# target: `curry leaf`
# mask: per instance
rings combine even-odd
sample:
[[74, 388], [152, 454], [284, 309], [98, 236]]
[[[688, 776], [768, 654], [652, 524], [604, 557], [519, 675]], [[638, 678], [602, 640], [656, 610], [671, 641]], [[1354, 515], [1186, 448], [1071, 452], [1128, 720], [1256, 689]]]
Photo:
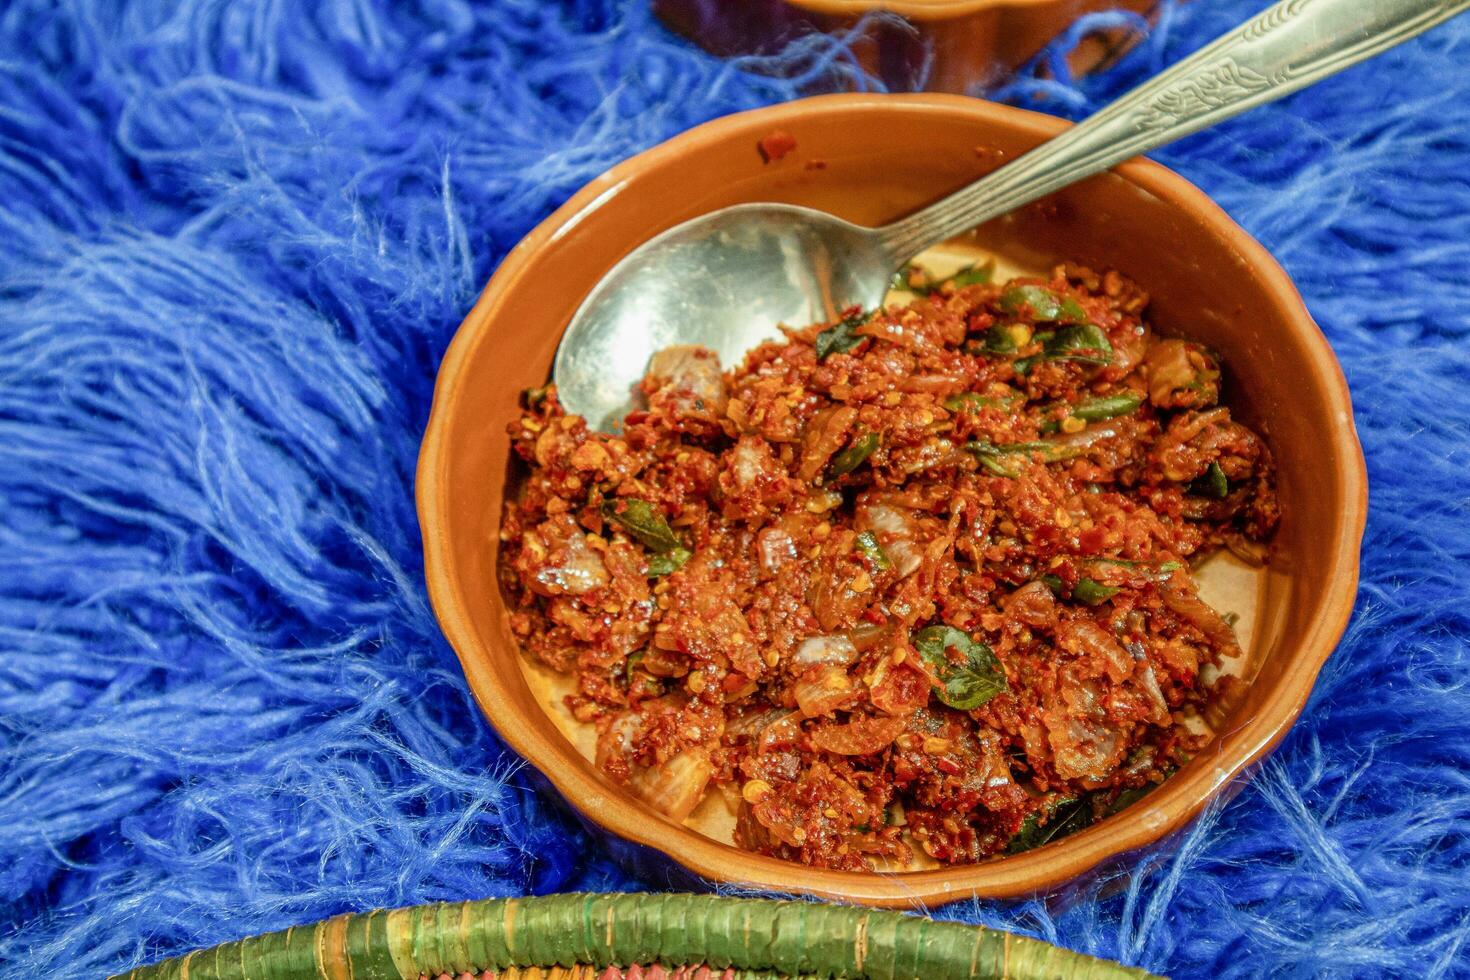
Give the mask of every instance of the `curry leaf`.
[[1091, 323], [1080, 323], [1064, 327], [1046, 342], [1045, 357], [1051, 360], [1072, 360], [1104, 365], [1112, 361], [1112, 347], [1106, 336], [1099, 327]]
[[604, 501], [602, 508], [604, 518], [625, 530], [628, 534], [653, 551], [660, 553], [670, 553], [684, 550], [682, 544], [674, 534], [664, 517], [647, 501], [637, 498]]
[[1015, 854], [1030, 850], [1060, 839], [1089, 825], [1092, 821], [1091, 809], [1086, 798], [1068, 797], [1053, 802], [1026, 817], [1020, 828], [1007, 845], [1006, 854]]
[[[938, 695], [943, 703], [960, 710], [970, 710], [980, 706], [1008, 688], [1004, 669], [990, 648], [963, 631], [947, 625], [935, 625], [922, 629], [913, 635], [912, 642], [940, 684]], [[956, 663], [947, 656], [950, 648], [959, 653], [962, 659]]]
[[1155, 784], [1123, 790], [1107, 808], [1106, 814], [1110, 816], [1125, 809], [1146, 796], [1156, 788]]
[[969, 285], [990, 283], [994, 272], [994, 261], [979, 265], [973, 265], [967, 266], [948, 277], [940, 281], [939, 285], [948, 282], [957, 288], [961, 288]]
[[1020, 285], [1007, 288], [1000, 295], [998, 305], [1002, 311], [1012, 315], [1030, 315], [1034, 320], [1070, 323], [1081, 323], [1087, 320], [1087, 313], [1074, 298], [1064, 296], [1049, 288], [1038, 285]]
[[948, 276], [937, 279], [933, 278], [921, 268], [911, 264], [905, 266], [896, 273], [891, 282], [891, 287], [926, 296], [939, 291], [945, 283], [950, 283], [956, 288], [962, 288], [969, 285], [990, 283], [994, 272], [994, 261], [978, 265], [969, 265]]
[[[1020, 828], [1007, 845], [1006, 854], [1017, 854], [1066, 837], [1091, 825], [1094, 821], [1094, 801], [1106, 798], [1107, 790], [1102, 790], [1087, 796], [1063, 798], [1050, 803], [1025, 818]], [[1124, 790], [1110, 803], [1103, 807], [1099, 818], [1115, 815], [1140, 800], [1157, 788], [1157, 783]]]
[[859, 311], [817, 334], [814, 345], [817, 358], [821, 360], [834, 353], [845, 353], [854, 349], [867, 338], [855, 333], [856, 329], [868, 321], [869, 314]]

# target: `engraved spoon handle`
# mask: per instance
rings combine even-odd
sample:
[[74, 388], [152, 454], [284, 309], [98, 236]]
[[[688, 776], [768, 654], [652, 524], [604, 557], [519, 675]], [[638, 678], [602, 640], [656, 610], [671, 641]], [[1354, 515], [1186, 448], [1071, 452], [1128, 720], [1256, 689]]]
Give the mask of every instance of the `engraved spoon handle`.
[[1411, 38], [1470, 8], [1470, 0], [1281, 0], [1273, 6], [1051, 140], [939, 202], [874, 232], [896, 266], [927, 248], [1090, 175], [1261, 104], [1276, 100]]

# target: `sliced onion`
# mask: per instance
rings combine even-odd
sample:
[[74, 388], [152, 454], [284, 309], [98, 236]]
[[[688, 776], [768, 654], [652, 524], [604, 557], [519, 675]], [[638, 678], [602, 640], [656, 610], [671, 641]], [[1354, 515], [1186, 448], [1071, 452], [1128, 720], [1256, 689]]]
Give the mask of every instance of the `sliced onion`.
[[530, 584], [533, 591], [549, 596], [561, 594], [581, 595], [607, 585], [610, 578], [601, 556], [589, 547], [583, 534], [575, 531], [564, 541], [560, 561], [549, 563], [537, 569]]
[[1062, 704], [1050, 703], [1043, 716], [1053, 757], [1053, 767], [1063, 779], [1101, 780], [1115, 769], [1121, 761], [1125, 747], [1118, 731], [1108, 724], [1101, 706], [1101, 693], [1093, 680], [1079, 680], [1070, 668], [1063, 668], [1059, 677], [1059, 693]]
[[686, 396], [677, 400], [678, 407], [685, 411], [694, 409], [718, 417], [724, 413], [728, 396], [718, 357], [714, 352], [697, 345], [675, 345], [661, 349], [651, 357], [645, 376], [646, 380], [655, 389], [668, 387]]
[[1047, 440], [1058, 459], [1068, 458], [1079, 454], [1100, 442], [1117, 436], [1121, 431], [1117, 422], [1111, 422], [1107, 424], [1092, 425], [1078, 433], [1054, 437]]
[[869, 694], [872, 704], [880, 710], [896, 716], [906, 716], [927, 703], [933, 686], [929, 678], [915, 663], [918, 655], [912, 654], [903, 663], [895, 665], [889, 658], [882, 659], [875, 670]]
[[1160, 594], [1168, 608], [1187, 622], [1201, 631], [1211, 643], [1222, 650], [1228, 658], [1241, 655], [1241, 648], [1233, 630], [1220, 614], [1206, 603], [1193, 591], [1177, 587], [1170, 581], [1159, 586]]
[[1034, 581], [1019, 588], [1004, 600], [1003, 607], [1007, 616], [1031, 627], [1050, 627], [1056, 620], [1056, 601], [1050, 589], [1042, 581]]
[[731, 453], [734, 465], [734, 474], [738, 485], [744, 488], [752, 487], [760, 476], [761, 468], [761, 459], [760, 444], [752, 439], [744, 438], [737, 443]]
[[837, 754], [853, 756], [874, 754], [885, 748], [904, 731], [907, 722], [905, 718], [893, 717], [871, 717], [857, 719], [842, 725], [824, 725], [812, 733], [812, 742], [820, 750]]
[[858, 409], [845, 404], [822, 409], [813, 416], [803, 431], [801, 458], [797, 473], [798, 478], [807, 483], [813, 482], [826, 466], [831, 458], [847, 439], [850, 430], [858, 415]]
[[635, 769], [628, 783], [643, 800], [660, 812], [676, 820], [681, 820], [689, 815], [701, 799], [712, 773], [712, 767], [706, 749], [701, 747], [683, 750], [659, 766]]
[[912, 519], [903, 509], [878, 503], [861, 507], [857, 516], [857, 522], [860, 528], [877, 532], [892, 534], [898, 537], [912, 538], [916, 532]]
[[599, 740], [598, 749], [598, 763], [602, 763], [606, 757], [615, 754], [626, 757], [633, 750], [633, 740], [645, 720], [644, 713], [635, 711], [628, 711], [617, 716], [609, 725]]
[[1145, 649], [1141, 643], [1131, 641], [1126, 648], [1136, 663], [1135, 677], [1155, 709], [1152, 720], [1157, 724], [1163, 724], [1168, 721], [1170, 713], [1168, 704], [1158, 683], [1157, 678]]
[[1122, 753], [1118, 733], [1106, 727], [1078, 718], [1066, 718], [1060, 728], [1052, 728], [1050, 740], [1053, 749], [1054, 767], [1062, 779], [1103, 779], [1116, 765], [1116, 757]]
[[1161, 690], [1151, 664], [1144, 660], [1134, 675], [1155, 709], [1152, 720], [1157, 724], [1162, 724], [1169, 720], [1170, 714], [1168, 704]]
[[888, 626], [865, 623], [856, 626], [846, 632], [848, 637], [859, 651], [866, 651], [870, 649], [883, 639], [889, 632]]
[[725, 735], [738, 738], [757, 736], [770, 724], [783, 718], [790, 714], [786, 709], [778, 707], [762, 711], [753, 711], [727, 721], [725, 729]]
[[770, 527], [761, 531], [757, 537], [757, 551], [761, 569], [766, 575], [774, 576], [787, 561], [794, 560], [797, 556], [796, 546], [790, 534], [781, 528]]
[[1110, 678], [1115, 682], [1125, 679], [1133, 672], [1133, 661], [1117, 640], [1091, 620], [1075, 620], [1064, 623], [1057, 631], [1058, 645], [1067, 652], [1087, 657], [1098, 663], [1106, 669]]
[[856, 517], [857, 528], [884, 535], [880, 542], [885, 552], [893, 563], [900, 577], [906, 577], [916, 570], [922, 562], [922, 549], [914, 542], [918, 529], [911, 514], [904, 509], [881, 503], [874, 503], [859, 507]]
[[901, 578], [906, 577], [914, 572], [922, 562], [922, 550], [907, 539], [896, 539], [885, 547], [886, 551], [896, 570]]
[[824, 665], [810, 670], [797, 681], [793, 688], [793, 693], [803, 716], [810, 718], [825, 714], [838, 708], [848, 700], [854, 688], [853, 682], [841, 665]]
[[857, 659], [858, 651], [851, 639], [842, 634], [810, 636], [797, 647], [793, 656], [793, 663], [803, 667], [831, 664], [847, 665]]
[[761, 730], [756, 745], [756, 754], [764, 755], [793, 747], [801, 735], [800, 723], [801, 717], [798, 711], [790, 711], [771, 721]]
[[1251, 540], [1239, 534], [1229, 534], [1225, 536], [1224, 543], [1234, 556], [1247, 564], [1257, 568], [1266, 564], [1269, 553], [1267, 545], [1262, 542]]

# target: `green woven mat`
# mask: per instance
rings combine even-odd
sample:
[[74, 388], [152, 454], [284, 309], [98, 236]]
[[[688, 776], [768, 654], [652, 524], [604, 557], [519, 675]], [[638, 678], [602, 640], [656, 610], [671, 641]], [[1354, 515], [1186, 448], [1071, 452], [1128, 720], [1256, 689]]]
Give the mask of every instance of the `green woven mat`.
[[507, 980], [612, 980], [625, 964], [661, 964], [667, 978], [681, 965], [708, 965], [712, 978], [746, 980], [958, 980], [964, 978], [1087, 980], [1146, 978], [1149, 974], [1005, 932], [862, 908], [681, 894], [570, 894], [551, 897], [444, 903], [339, 916], [319, 923], [237, 941], [137, 969], [124, 976], [138, 980], [413, 980], [440, 977]]

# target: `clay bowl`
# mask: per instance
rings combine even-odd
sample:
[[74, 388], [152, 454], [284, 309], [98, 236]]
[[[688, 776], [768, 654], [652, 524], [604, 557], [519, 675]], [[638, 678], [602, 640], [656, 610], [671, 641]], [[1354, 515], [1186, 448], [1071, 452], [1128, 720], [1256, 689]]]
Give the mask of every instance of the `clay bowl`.
[[[1345, 381], [1330, 349], [1280, 265], [1200, 191], [1162, 166], [1139, 159], [979, 229], [969, 244], [1031, 268], [1065, 257], [1125, 273], [1153, 294], [1152, 320], [1161, 331], [1185, 334], [1219, 349], [1227, 366], [1227, 399], [1238, 416], [1265, 434], [1278, 460], [1283, 516], [1268, 572], [1256, 576], [1244, 596], [1252, 621], [1242, 694], [1221, 713], [1214, 743], [1149, 796], [1100, 824], [1037, 850], [977, 865], [897, 873], [823, 871], [741, 851], [656, 815], [597, 772], [553, 721], [554, 700], [537, 687], [507, 627], [495, 570], [500, 513], [510, 471], [506, 424], [516, 416], [518, 391], [546, 380], [561, 331], [583, 296], [617, 259], [648, 237], [688, 217], [737, 202], [771, 200], [817, 206], [863, 224], [887, 221], [947, 193], [1065, 128], [1052, 118], [970, 99], [941, 95], [832, 95], [733, 116], [697, 128], [619, 165], [586, 186], [509, 253], [456, 335], [442, 363], [418, 470], [417, 496], [431, 601], [479, 702], [500, 735], [624, 858], [666, 883], [689, 877], [889, 906], [1042, 892], [1179, 828], [1279, 741], [1304, 706], [1318, 670], [1342, 634], [1352, 609], [1366, 506], [1366, 477]], [[791, 133], [798, 146], [780, 160], [764, 164], [756, 143], [775, 129]]]
[[[720, 56], [776, 53], [793, 39], [811, 32], [839, 33], [851, 30], [864, 16], [880, 10], [899, 15], [904, 23], [891, 20], [871, 23], [852, 50], [862, 68], [894, 90], [911, 90], [921, 83], [928, 90], [963, 93], [994, 82], [1021, 65], [1083, 14], [1119, 8], [1147, 14], [1158, 0], [655, 0], [654, 9], [668, 26]], [[1137, 38], [1124, 31], [1105, 31], [1085, 38], [1068, 57], [1070, 69], [1079, 74], [1107, 64]]]

